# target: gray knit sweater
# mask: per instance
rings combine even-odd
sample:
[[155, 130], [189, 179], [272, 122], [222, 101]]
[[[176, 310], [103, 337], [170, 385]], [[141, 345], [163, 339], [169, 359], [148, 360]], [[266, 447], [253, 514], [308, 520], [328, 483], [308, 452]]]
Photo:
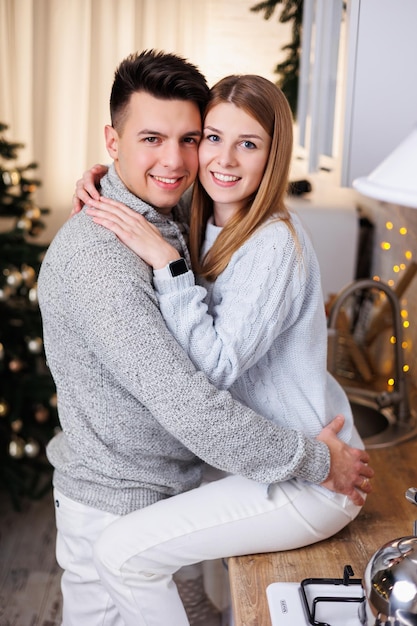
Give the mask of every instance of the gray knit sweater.
[[[323, 443], [307, 438], [301, 431], [285, 430], [233, 400], [228, 391], [218, 391], [192, 364], [165, 326], [153, 289], [151, 269], [109, 231], [95, 224], [83, 211], [64, 224], [50, 245], [42, 266], [38, 283], [39, 302], [43, 319], [46, 356], [57, 388], [59, 414], [62, 430], [48, 444], [47, 455], [54, 468], [54, 485], [67, 496], [90, 506], [121, 515], [197, 486], [201, 479], [201, 459], [218, 468], [265, 483], [280, 481], [295, 476], [319, 483], [327, 477], [330, 459], [328, 448]], [[178, 208], [169, 220], [127, 191], [112, 167], [102, 182], [102, 194], [122, 201], [157, 226], [165, 238], [186, 257], [184, 233]]]

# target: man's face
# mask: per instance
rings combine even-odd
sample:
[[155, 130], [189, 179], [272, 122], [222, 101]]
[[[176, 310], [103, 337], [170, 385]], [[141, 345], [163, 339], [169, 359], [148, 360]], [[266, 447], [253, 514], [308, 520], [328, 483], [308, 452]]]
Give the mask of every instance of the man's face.
[[114, 162], [117, 173], [130, 192], [153, 206], [161, 213], [168, 214], [189, 186], [194, 182], [198, 168], [198, 146], [201, 136], [201, 118], [198, 106], [190, 101], [158, 99], [144, 92], [137, 92], [132, 94], [124, 122], [119, 132], [110, 126], [106, 126], [105, 131], [107, 149]]

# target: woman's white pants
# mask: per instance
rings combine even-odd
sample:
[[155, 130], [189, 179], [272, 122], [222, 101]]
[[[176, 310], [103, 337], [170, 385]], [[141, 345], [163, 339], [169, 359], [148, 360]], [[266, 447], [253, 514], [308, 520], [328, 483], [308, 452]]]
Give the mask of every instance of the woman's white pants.
[[313, 486], [293, 480], [270, 486], [268, 494], [265, 486], [238, 476], [230, 476], [160, 502], [118, 519], [104, 530], [94, 547], [94, 560], [101, 579], [118, 608], [126, 626], [188, 626], [188, 619], [171, 576], [181, 567], [198, 562], [237, 555], [294, 549], [328, 538], [346, 526], [361, 510], [346, 497], [338, 494], [328, 497]]

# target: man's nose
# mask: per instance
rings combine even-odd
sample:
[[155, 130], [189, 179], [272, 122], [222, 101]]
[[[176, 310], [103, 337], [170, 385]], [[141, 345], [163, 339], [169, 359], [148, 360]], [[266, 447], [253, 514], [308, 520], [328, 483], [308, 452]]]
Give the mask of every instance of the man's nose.
[[183, 165], [184, 161], [180, 144], [167, 142], [165, 146], [164, 145], [162, 160], [164, 166], [173, 169], [177, 168]]

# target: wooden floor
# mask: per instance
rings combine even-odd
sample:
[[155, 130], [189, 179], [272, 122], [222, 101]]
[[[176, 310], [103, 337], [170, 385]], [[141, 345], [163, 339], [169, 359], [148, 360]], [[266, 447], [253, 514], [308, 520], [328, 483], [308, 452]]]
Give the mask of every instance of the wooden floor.
[[52, 494], [48, 493], [45, 497], [38, 501], [26, 500], [22, 502], [22, 509], [19, 513], [13, 509], [8, 493], [0, 491], [0, 626], [61, 626], [60, 570], [55, 561], [55, 525]]

